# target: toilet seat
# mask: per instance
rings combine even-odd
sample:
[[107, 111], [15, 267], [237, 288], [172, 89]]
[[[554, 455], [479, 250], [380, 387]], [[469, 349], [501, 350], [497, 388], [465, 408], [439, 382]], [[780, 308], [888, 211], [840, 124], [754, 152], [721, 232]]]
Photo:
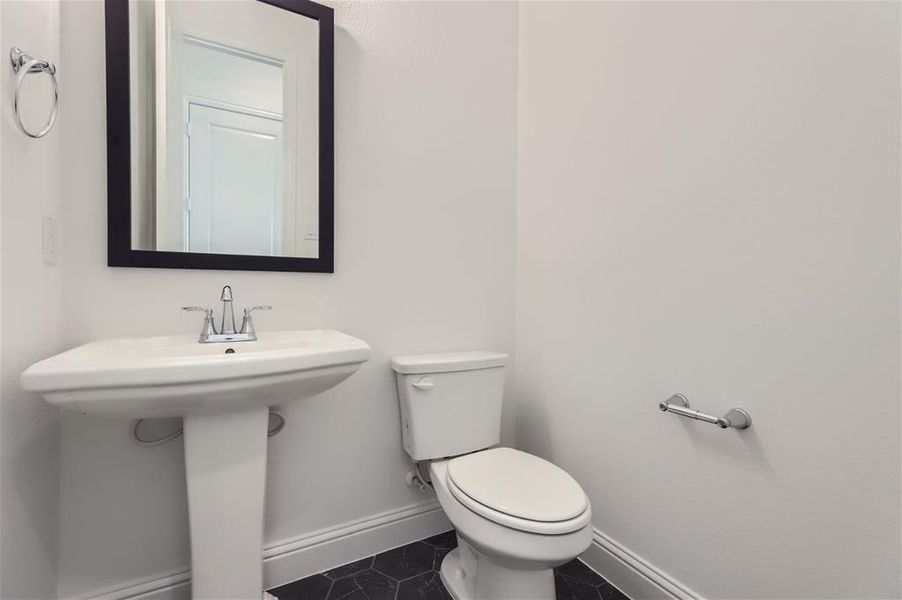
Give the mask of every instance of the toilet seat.
[[576, 531], [587, 525], [591, 517], [588, 499], [579, 484], [562, 469], [538, 457], [509, 448], [494, 448], [452, 459], [448, 462], [446, 482], [451, 494], [462, 504], [475, 513], [498, 524], [522, 531], [550, 535], [558, 535]]

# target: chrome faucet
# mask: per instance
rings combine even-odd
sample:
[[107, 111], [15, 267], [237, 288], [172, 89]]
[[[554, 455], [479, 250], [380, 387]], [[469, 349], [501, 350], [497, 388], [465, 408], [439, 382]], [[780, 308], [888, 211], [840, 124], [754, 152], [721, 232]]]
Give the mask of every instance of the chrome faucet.
[[225, 285], [222, 290], [220, 299], [223, 304], [222, 310], [221, 328], [217, 331], [214, 320], [213, 309], [209, 307], [195, 306], [184, 306], [181, 310], [190, 311], [204, 311], [204, 320], [198, 343], [211, 343], [255, 341], [257, 337], [252, 318], [252, 312], [256, 310], [272, 310], [271, 305], [255, 305], [244, 309], [243, 320], [240, 331], [235, 331], [235, 321], [231, 286]]
[[234, 309], [232, 303], [232, 290], [229, 284], [222, 288], [220, 301], [223, 303], [222, 308], [222, 317], [220, 331], [221, 334], [228, 335], [236, 333], [235, 326]]

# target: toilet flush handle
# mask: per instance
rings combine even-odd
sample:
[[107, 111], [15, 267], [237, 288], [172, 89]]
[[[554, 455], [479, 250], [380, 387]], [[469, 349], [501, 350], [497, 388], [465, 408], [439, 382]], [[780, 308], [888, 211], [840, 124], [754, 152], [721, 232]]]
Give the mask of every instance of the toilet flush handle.
[[422, 390], [429, 390], [433, 389], [435, 385], [434, 380], [430, 377], [425, 377], [413, 382], [412, 381], [412, 386], [417, 389]]

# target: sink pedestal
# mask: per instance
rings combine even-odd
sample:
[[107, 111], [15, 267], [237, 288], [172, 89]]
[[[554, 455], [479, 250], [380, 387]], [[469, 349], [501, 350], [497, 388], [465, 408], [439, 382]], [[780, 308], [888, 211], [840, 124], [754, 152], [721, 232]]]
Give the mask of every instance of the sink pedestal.
[[192, 561], [192, 598], [199, 599], [260, 600], [263, 591], [262, 558], [268, 415], [268, 406], [238, 412], [189, 414], [184, 417], [184, 438]]
[[330, 389], [354, 374], [372, 353], [366, 342], [334, 330], [260, 332], [256, 341], [232, 345], [198, 343], [197, 335], [102, 340], [85, 344], [32, 365], [21, 375], [22, 389], [42, 393], [49, 403], [85, 414], [136, 418], [183, 417], [192, 564], [193, 595], [194, 599], [260, 600], [263, 592], [262, 560], [268, 417], [269, 407], [301, 400]]

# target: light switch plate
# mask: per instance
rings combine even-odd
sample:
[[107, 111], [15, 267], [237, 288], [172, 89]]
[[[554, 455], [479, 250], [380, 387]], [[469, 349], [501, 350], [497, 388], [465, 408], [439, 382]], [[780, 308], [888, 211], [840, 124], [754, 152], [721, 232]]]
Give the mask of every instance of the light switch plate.
[[47, 265], [53, 265], [57, 264], [57, 236], [55, 219], [50, 216], [44, 216], [42, 222], [42, 239], [43, 263]]

